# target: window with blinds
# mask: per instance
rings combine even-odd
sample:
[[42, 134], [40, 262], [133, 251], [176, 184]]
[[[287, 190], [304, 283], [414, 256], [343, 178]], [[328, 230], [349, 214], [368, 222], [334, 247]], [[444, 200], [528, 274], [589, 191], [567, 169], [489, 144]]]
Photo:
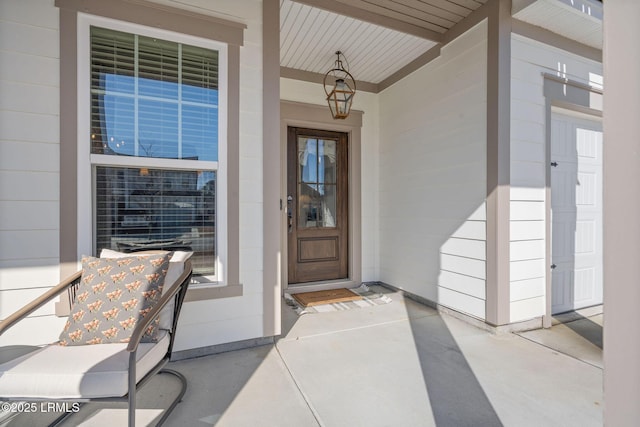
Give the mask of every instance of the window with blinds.
[[218, 51], [91, 26], [91, 125], [92, 153], [101, 154], [161, 158], [218, 161]]
[[218, 153], [218, 51], [94, 26], [90, 30], [91, 46], [90, 83], [91, 109], [90, 116], [93, 175], [95, 244], [96, 253], [105, 248], [128, 252], [156, 249], [193, 251], [194, 274], [213, 277], [216, 273], [216, 192]]

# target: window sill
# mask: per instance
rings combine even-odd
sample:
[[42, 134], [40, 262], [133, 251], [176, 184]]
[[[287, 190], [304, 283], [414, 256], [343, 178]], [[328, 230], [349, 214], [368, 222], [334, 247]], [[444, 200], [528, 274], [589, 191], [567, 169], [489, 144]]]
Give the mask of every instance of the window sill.
[[216, 299], [237, 297], [243, 295], [243, 284], [237, 284], [235, 285], [228, 285], [224, 286], [218, 285], [197, 285], [188, 289], [185, 297], [184, 302], [190, 302], [207, 300]]
[[[243, 284], [230, 285], [200, 284], [189, 288], [185, 297], [184, 302], [191, 302], [227, 298], [238, 297], [243, 295]], [[58, 317], [67, 317], [70, 312], [70, 307], [69, 303], [66, 299], [64, 300], [55, 301], [55, 315]]]

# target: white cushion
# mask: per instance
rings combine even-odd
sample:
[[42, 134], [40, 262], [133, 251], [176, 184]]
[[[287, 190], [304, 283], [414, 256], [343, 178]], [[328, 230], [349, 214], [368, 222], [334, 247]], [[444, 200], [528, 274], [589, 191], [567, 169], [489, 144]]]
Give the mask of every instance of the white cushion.
[[[52, 344], [0, 365], [0, 398], [75, 399], [109, 397], [121, 397], [128, 393], [128, 374], [129, 354], [126, 350], [127, 344], [100, 344], [68, 347]], [[141, 379], [159, 363], [166, 354], [170, 340], [169, 334], [165, 333], [157, 343], [144, 343], [139, 345], [136, 356], [136, 383]]]
[[[193, 254], [193, 252], [179, 251], [174, 251], [169, 264], [169, 268], [165, 277], [165, 286], [163, 289], [163, 294], [169, 289], [170, 285], [174, 283], [184, 271], [184, 264]], [[171, 331], [173, 322], [174, 300], [171, 300], [165, 307], [160, 314], [159, 329]], [[127, 257], [138, 254], [143, 255], [139, 253], [124, 253], [108, 249], [101, 249], [100, 258], [118, 258]]]

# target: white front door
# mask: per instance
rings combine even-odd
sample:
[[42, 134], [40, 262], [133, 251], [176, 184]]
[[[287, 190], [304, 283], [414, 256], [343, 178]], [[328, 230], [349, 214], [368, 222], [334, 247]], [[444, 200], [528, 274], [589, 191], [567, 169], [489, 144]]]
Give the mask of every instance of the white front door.
[[553, 112], [551, 127], [551, 196], [552, 222], [552, 313], [555, 314], [599, 304], [603, 301], [602, 203], [602, 161], [603, 145], [602, 126], [600, 121]]

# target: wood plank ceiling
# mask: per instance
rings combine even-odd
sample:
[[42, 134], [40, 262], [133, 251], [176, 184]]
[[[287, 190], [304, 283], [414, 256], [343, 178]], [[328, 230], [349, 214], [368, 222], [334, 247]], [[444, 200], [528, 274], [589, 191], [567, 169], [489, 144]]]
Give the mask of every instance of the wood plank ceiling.
[[283, 68], [323, 74], [335, 63], [335, 51], [340, 50], [345, 54], [349, 70], [357, 80], [377, 84], [381, 82], [438, 44], [445, 33], [475, 10], [482, 6], [488, 0], [281, 0], [280, 63]]
[[465, 17], [471, 12], [484, 4], [488, 0], [336, 0], [340, 2], [364, 10], [379, 14], [389, 18], [393, 18], [424, 28], [443, 33]]

